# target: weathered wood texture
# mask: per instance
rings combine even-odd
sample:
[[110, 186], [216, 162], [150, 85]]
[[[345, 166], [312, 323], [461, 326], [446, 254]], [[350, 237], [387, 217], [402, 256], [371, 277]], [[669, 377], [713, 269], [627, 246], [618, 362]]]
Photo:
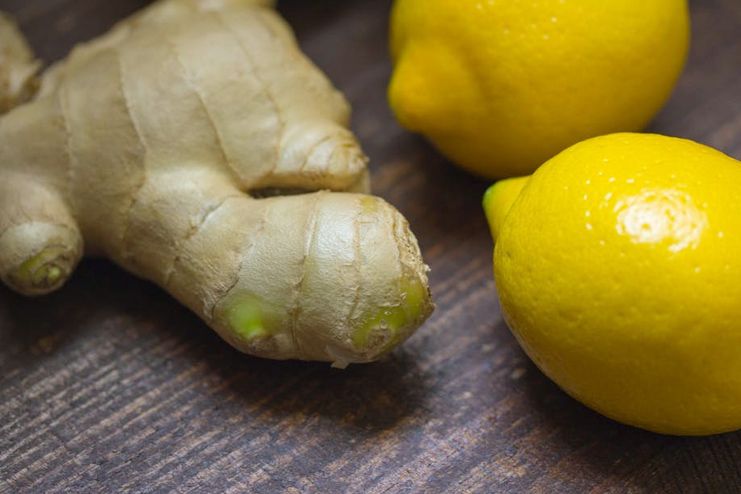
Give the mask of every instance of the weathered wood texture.
[[[479, 204], [485, 184], [452, 167], [422, 140], [399, 129], [385, 103], [385, 88], [390, 72], [386, 46], [387, 0], [285, 0], [280, 7], [295, 27], [306, 50], [345, 92], [355, 107], [354, 127], [373, 160], [375, 190], [406, 213], [433, 269], [432, 284], [438, 307], [435, 316], [412, 340], [385, 362], [338, 371], [325, 365], [263, 361], [242, 356], [225, 345], [197, 319], [157, 289], [126, 274], [106, 262], [87, 261], [65, 291], [42, 300], [26, 300], [0, 288], [0, 492], [361, 492], [732, 492], [741, 490], [741, 434], [695, 439], [664, 437], [619, 425], [590, 411], [563, 394], [530, 364], [504, 326], [497, 307], [491, 272], [491, 245]], [[670, 104], [652, 126], [653, 130], [700, 140], [741, 158], [741, 3], [737, 0], [697, 0], [693, 2], [694, 40], [690, 64]], [[0, 7], [16, 13], [40, 55], [49, 61], [64, 55], [73, 43], [100, 33], [114, 21], [146, 3], [142, 0], [1, 0]]]

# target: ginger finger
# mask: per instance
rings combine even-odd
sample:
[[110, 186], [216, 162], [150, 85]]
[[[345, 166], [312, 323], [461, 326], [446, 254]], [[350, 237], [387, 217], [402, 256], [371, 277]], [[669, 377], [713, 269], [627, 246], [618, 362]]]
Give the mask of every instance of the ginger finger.
[[34, 59], [31, 51], [22, 35], [13, 21], [10, 17], [0, 12], [0, 114], [4, 113], [21, 103], [30, 99], [36, 91], [38, 82], [35, 76], [41, 64]]

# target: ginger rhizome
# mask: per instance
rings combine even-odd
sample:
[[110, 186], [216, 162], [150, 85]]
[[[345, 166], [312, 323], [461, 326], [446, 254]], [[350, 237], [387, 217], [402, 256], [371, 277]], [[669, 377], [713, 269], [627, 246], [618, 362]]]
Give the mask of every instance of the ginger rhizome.
[[368, 194], [367, 160], [348, 127], [349, 107], [344, 98], [299, 50], [290, 29], [266, 2], [239, 0], [162, 0], [117, 26], [102, 38], [75, 48], [68, 59], [49, 68], [34, 99], [0, 118], [0, 276], [12, 288], [26, 295], [41, 295], [58, 289], [72, 273], [83, 254], [106, 256], [131, 272], [158, 284], [199, 315], [229, 343], [245, 353], [269, 358], [329, 361], [338, 366], [375, 360], [408, 337], [432, 312], [425, 264], [406, 220], [384, 200]]

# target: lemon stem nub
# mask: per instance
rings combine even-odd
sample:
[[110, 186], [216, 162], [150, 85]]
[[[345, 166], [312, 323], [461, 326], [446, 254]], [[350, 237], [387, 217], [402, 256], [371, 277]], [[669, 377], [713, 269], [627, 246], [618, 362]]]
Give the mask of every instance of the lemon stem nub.
[[495, 242], [500, 232], [507, 215], [523, 188], [527, 183], [530, 176], [503, 180], [496, 183], [487, 189], [483, 199], [483, 206], [490, 228], [492, 236]]

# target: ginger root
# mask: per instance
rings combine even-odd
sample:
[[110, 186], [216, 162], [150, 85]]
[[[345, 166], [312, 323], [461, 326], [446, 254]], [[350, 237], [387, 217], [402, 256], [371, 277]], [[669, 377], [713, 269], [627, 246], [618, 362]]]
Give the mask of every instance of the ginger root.
[[[432, 312], [425, 264], [405, 218], [382, 199], [368, 195], [367, 160], [348, 128], [349, 105], [319, 70], [301, 53], [287, 24], [262, 0], [160, 0], [97, 40], [80, 46], [45, 74], [37, 97], [0, 118], [0, 276], [7, 285], [25, 295], [41, 295], [58, 289], [68, 279], [83, 254], [106, 256], [131, 272], [158, 284], [196, 313], [234, 347], [246, 353], [267, 358], [329, 361], [338, 366], [376, 360], [408, 337]], [[259, 198], [268, 189], [271, 197]]]
[[36, 74], [40, 66], [39, 62], [35, 61], [32, 53], [25, 40], [11, 18], [0, 12], [0, 114], [5, 113], [13, 107], [30, 99], [37, 86]]

